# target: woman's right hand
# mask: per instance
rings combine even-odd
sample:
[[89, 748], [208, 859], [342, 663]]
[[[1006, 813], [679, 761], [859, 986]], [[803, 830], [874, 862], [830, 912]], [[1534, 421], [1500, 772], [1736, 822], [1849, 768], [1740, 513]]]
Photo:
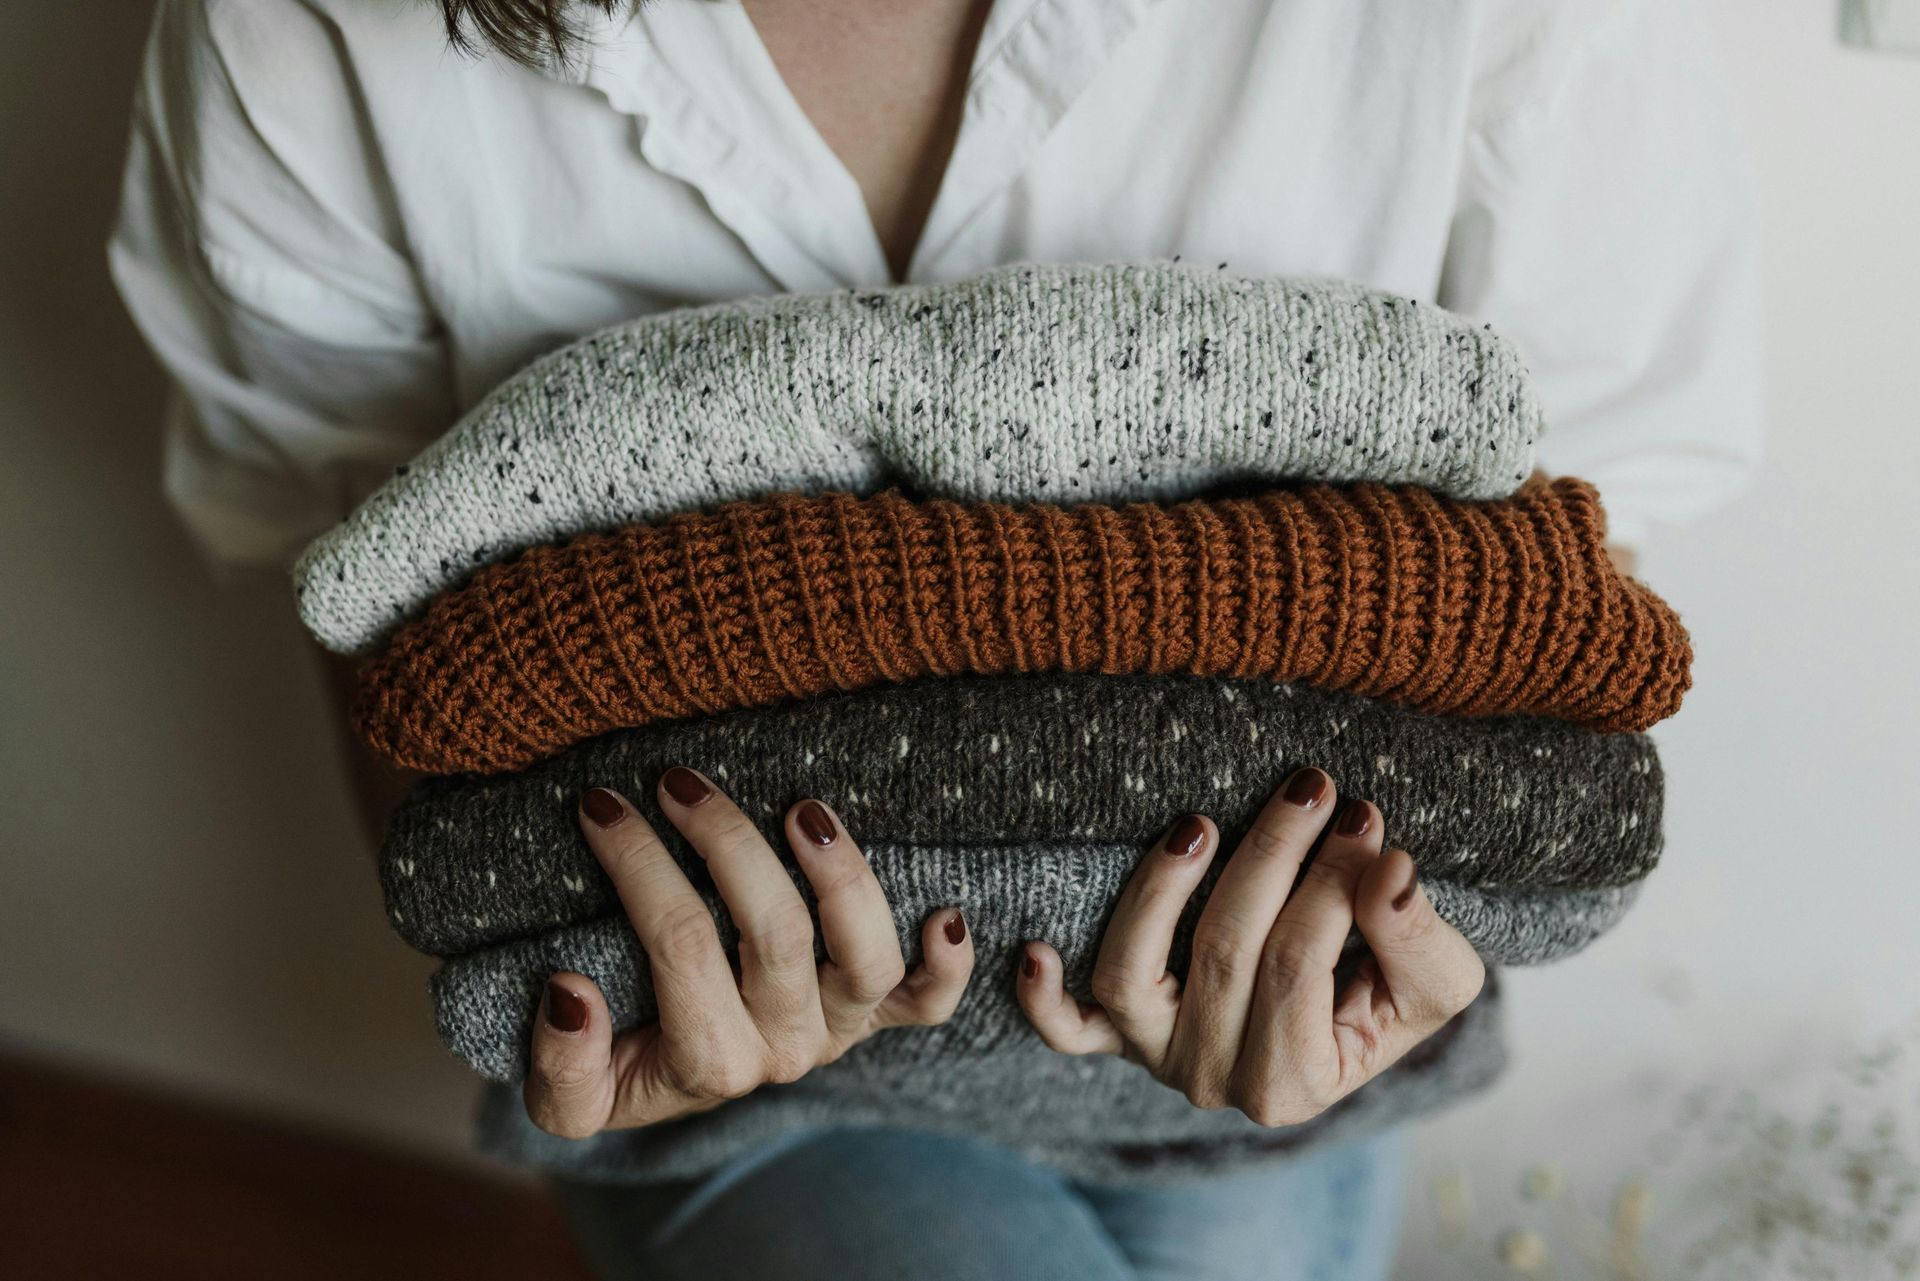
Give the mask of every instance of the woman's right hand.
[[793, 1081], [885, 1027], [941, 1024], [952, 1015], [971, 974], [975, 954], [957, 909], [936, 910], [922, 926], [923, 965], [907, 976], [887, 899], [859, 849], [827, 806], [809, 799], [794, 806], [784, 819], [787, 839], [816, 896], [827, 961], [815, 963], [813, 920], [803, 899], [757, 828], [701, 774], [677, 766], [662, 776], [657, 795], [664, 812], [706, 863], [740, 934], [737, 975], [720, 943], [710, 911], [646, 821], [618, 793], [595, 787], [580, 798], [580, 823], [596, 856], [610, 877], [650, 963], [660, 1021], [614, 1035], [605, 999], [590, 979], [570, 972], [551, 976], [534, 1032], [524, 1104], [536, 1126], [560, 1137], [583, 1138], [604, 1130], [648, 1125], [717, 1106], [767, 1083]]

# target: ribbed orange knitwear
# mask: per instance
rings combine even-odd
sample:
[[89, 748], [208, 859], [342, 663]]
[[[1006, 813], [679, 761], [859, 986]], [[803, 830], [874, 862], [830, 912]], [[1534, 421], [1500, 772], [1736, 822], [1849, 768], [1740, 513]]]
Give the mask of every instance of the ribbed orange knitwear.
[[1537, 482], [1509, 501], [1462, 503], [1412, 488], [1307, 486], [1247, 498], [1160, 505], [1015, 506], [836, 495], [748, 502], [534, 548], [440, 597], [360, 670], [356, 720], [368, 742], [400, 765], [436, 773], [513, 771], [603, 731], [930, 676], [1055, 671], [1228, 675], [1314, 683], [1446, 714], [1542, 714], [1609, 731], [1640, 731], [1674, 712], [1689, 682], [1690, 643], [1675, 613], [1647, 587], [1616, 572], [1604, 550], [1605, 520], [1595, 491], [1582, 481]]

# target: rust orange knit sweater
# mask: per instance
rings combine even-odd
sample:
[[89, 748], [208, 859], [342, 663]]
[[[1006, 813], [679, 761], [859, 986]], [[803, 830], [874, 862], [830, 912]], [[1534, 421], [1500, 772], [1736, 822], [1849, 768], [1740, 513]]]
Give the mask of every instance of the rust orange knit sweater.
[[1410, 488], [1313, 486], [1246, 499], [1064, 508], [835, 495], [749, 502], [534, 548], [440, 597], [360, 671], [356, 721], [369, 743], [400, 764], [434, 773], [511, 771], [611, 729], [928, 676], [1046, 670], [1218, 674], [1306, 682], [1459, 715], [1543, 714], [1610, 731], [1640, 731], [1675, 711], [1689, 680], [1690, 645], [1676, 614], [1646, 587], [1615, 572], [1604, 551], [1604, 515], [1590, 485], [1559, 479], [1498, 502], [1464, 503]]

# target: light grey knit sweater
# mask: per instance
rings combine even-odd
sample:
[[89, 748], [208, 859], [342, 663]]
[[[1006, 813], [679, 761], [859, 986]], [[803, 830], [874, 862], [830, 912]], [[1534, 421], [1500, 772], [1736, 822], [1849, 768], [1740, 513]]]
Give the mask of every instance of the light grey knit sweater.
[[604, 735], [517, 775], [424, 780], [391, 818], [381, 856], [382, 881], [393, 926], [414, 947], [446, 956], [618, 912], [618, 900], [581, 836], [574, 807], [587, 787], [609, 785], [627, 794], [671, 844], [680, 840], [653, 803], [656, 780], [672, 764], [688, 764], [711, 774], [784, 851], [779, 819], [793, 802], [811, 796], [831, 803], [861, 843], [991, 846], [1081, 842], [1143, 849], [1184, 811], [1210, 814], [1231, 844], [1291, 770], [1312, 763], [1330, 771], [1344, 795], [1367, 797], [1382, 808], [1388, 840], [1411, 851], [1426, 879], [1468, 886], [1587, 889], [1635, 884], [1656, 864], [1661, 845], [1662, 777], [1653, 743], [1644, 736], [1599, 734], [1541, 718], [1449, 719], [1335, 691], [1227, 678], [1115, 678], [1087, 674], [933, 680]]
[[[1043, 937], [1060, 948], [1068, 987], [1086, 999], [1105, 918], [1141, 851], [1132, 848], [1061, 846], [997, 852], [884, 846], [869, 852], [911, 964], [917, 962], [918, 925], [931, 910], [957, 902], [967, 914], [977, 969], [951, 1021], [936, 1028], [889, 1029], [790, 1086], [767, 1087], [697, 1118], [575, 1142], [551, 1139], [529, 1125], [515, 1095], [492, 1094], [480, 1128], [483, 1146], [514, 1161], [588, 1178], [641, 1181], [693, 1177], [795, 1129], [816, 1125], [883, 1124], [969, 1135], [1007, 1146], [1078, 1177], [1109, 1182], [1149, 1180], [1288, 1157], [1310, 1145], [1357, 1137], [1445, 1105], [1491, 1081], [1503, 1064], [1493, 987], [1449, 1027], [1344, 1104], [1302, 1126], [1266, 1131], [1235, 1111], [1204, 1111], [1121, 1059], [1063, 1057], [1042, 1046], [1013, 999], [1013, 975], [1025, 939]], [[652, 1019], [655, 1008], [646, 958], [624, 920], [607, 920], [457, 959], [444, 966], [432, 983], [436, 1017], [449, 1048], [489, 1078], [509, 1083], [522, 1077], [540, 993], [550, 972], [583, 972], [601, 985], [617, 1028]], [[1511, 929], [1527, 912], [1483, 911], [1500, 893], [1430, 886], [1428, 892], [1471, 932], [1479, 919], [1503, 923], [1481, 945], [1521, 960], [1544, 960], [1576, 950], [1584, 940], [1565, 933], [1568, 898], [1588, 899], [1587, 936], [1607, 928], [1630, 902], [1634, 889], [1554, 893], [1553, 925], [1537, 935]], [[1184, 974], [1193, 923], [1215, 876], [1211, 873], [1190, 903], [1177, 936], [1170, 966]], [[718, 912], [722, 937], [731, 948], [737, 936]]]
[[[991, 1056], [1031, 1035], [1011, 991], [1025, 941], [1043, 939], [1061, 951], [1068, 985], [1089, 1000], [1091, 971], [1110, 911], [1144, 852], [1139, 848], [1108, 845], [1046, 845], [1003, 848], [883, 844], [865, 850], [890, 905], [904, 954], [915, 952], [922, 922], [941, 907], [958, 906], [967, 919], [977, 970], [959, 1009], [933, 1040], [940, 1062]], [[547, 977], [562, 970], [583, 973], [601, 986], [616, 1028], [632, 1027], [656, 1017], [649, 963], [625, 917], [608, 917], [452, 958], [433, 977], [431, 988], [440, 1037], [452, 1052], [488, 1079], [510, 1082], [524, 1078], [534, 1017]], [[1618, 923], [1637, 896], [1638, 886], [1579, 891], [1495, 890], [1429, 880], [1424, 889], [1438, 912], [1456, 926], [1489, 964], [1542, 964], [1573, 955]], [[914, 1036], [889, 1036], [861, 1052], [872, 1070], [914, 1071], [922, 1045]], [[1182, 974], [1189, 932], [1226, 858], [1219, 857], [1189, 904], [1171, 963]], [[696, 861], [682, 854], [682, 864], [700, 884], [723, 942], [732, 950], [738, 933]], [[811, 905], [804, 878], [794, 878]]]
[[960, 283], [752, 299], [641, 318], [563, 348], [511, 378], [304, 554], [294, 573], [304, 622], [326, 648], [364, 654], [437, 592], [526, 546], [776, 491], [870, 491], [892, 482], [955, 498], [1059, 501], [1179, 498], [1224, 482], [1289, 479], [1411, 483], [1463, 498], [1506, 497], [1529, 473], [1543, 417], [1512, 346], [1458, 316], [1344, 282], [1254, 279], [1169, 263], [1005, 267]]
[[1447, 1107], [1493, 1083], [1505, 1065], [1498, 975], [1489, 972], [1487, 989], [1467, 1010], [1377, 1078], [1306, 1124], [1264, 1129], [1235, 1109], [1201, 1110], [1133, 1064], [1111, 1056], [1069, 1057], [1052, 1052], [1027, 1031], [990, 1058], [943, 1058], [935, 1030], [895, 1029], [865, 1044], [878, 1049], [887, 1039], [907, 1039], [917, 1071], [867, 1064], [860, 1049], [790, 1085], [762, 1087], [747, 1098], [697, 1116], [640, 1130], [610, 1131], [579, 1142], [546, 1135], [528, 1119], [517, 1088], [489, 1085], [476, 1123], [480, 1148], [513, 1164], [598, 1182], [641, 1183], [695, 1178], [797, 1131], [823, 1126], [889, 1126], [963, 1136], [995, 1144], [1081, 1180], [1107, 1185], [1140, 1185], [1285, 1161], [1317, 1148], [1361, 1139]]

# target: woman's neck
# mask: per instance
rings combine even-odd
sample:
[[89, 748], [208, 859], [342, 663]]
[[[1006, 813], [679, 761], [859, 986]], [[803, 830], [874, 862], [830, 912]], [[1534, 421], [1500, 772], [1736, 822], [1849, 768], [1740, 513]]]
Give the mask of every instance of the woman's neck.
[[968, 72], [992, 0], [743, 0], [743, 5], [794, 99], [858, 184], [894, 279], [904, 279], [941, 182], [960, 123]]

